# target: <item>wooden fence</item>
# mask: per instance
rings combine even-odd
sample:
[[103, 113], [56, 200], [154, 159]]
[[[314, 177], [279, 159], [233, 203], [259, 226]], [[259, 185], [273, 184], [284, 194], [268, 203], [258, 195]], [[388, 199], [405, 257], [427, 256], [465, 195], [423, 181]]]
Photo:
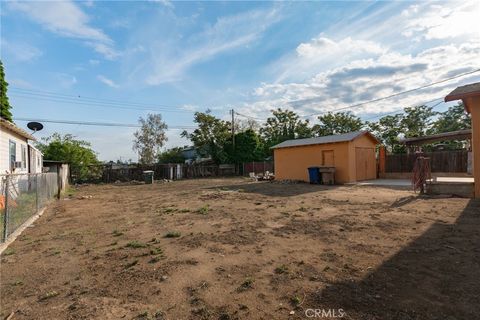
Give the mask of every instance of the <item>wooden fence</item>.
[[182, 179], [189, 179], [209, 177], [226, 176], [243, 175], [247, 176], [249, 172], [262, 173], [266, 171], [273, 172], [273, 162], [267, 161], [263, 162], [251, 162], [240, 164], [223, 164], [219, 165], [213, 164], [165, 164], [143, 165], [134, 165], [126, 166], [108, 165], [92, 166], [89, 170], [99, 174], [92, 175], [93, 178], [83, 181], [76, 180], [75, 182], [112, 183], [118, 181], [124, 182], [134, 180], [143, 181], [144, 177], [143, 172], [149, 170], [153, 171], [155, 180], [167, 179], [171, 180]]
[[[423, 153], [426, 157], [430, 158], [430, 163], [432, 172], [466, 173], [468, 165], [468, 151], [464, 150], [458, 150], [456, 151], [440, 151]], [[409, 173], [413, 171], [413, 169], [415, 158], [415, 154], [390, 154], [386, 156], [386, 162], [385, 171], [388, 173]]]
[[244, 163], [239, 166], [239, 174], [242, 175], [247, 176], [251, 172], [253, 172], [257, 174], [260, 173], [266, 173], [264, 172], [268, 171], [271, 173], [275, 172], [274, 171], [274, 165], [273, 161], [265, 161], [261, 162], [248, 162]]
[[230, 176], [238, 174], [238, 166], [231, 164], [223, 164], [219, 165], [211, 164], [197, 164], [193, 165], [183, 164], [156, 164], [152, 165], [135, 165], [120, 167], [109, 165], [102, 166], [101, 180], [92, 182], [99, 182], [110, 183], [118, 181], [122, 182], [136, 180], [141, 181], [145, 178], [143, 172], [149, 170], [154, 171], [154, 179], [157, 180], [165, 179], [174, 180], [188, 178], [199, 178], [221, 176]]

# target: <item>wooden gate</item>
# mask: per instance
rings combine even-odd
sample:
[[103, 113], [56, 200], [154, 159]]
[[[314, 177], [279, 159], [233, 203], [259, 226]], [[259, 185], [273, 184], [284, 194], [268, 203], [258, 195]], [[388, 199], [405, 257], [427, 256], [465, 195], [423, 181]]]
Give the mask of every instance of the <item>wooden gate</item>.
[[372, 179], [376, 179], [376, 166], [375, 149], [373, 148], [357, 147], [355, 148], [356, 170], [356, 180], [358, 181]]

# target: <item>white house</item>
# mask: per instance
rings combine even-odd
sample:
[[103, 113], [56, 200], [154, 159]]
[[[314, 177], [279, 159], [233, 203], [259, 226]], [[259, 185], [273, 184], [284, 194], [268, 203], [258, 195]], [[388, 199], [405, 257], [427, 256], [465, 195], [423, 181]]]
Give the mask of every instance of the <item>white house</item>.
[[32, 142], [37, 140], [33, 136], [11, 122], [4, 119], [0, 118], [0, 174], [11, 173], [41, 173], [43, 164], [43, 156], [41, 152], [32, 145]]

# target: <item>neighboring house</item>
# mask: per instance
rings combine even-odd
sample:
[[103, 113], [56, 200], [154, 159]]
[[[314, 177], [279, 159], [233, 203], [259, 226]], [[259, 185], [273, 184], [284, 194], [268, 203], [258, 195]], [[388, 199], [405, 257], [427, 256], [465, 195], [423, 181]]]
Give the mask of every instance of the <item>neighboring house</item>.
[[187, 161], [192, 161], [197, 159], [198, 158], [198, 154], [195, 148], [193, 147], [184, 147], [184, 148], [181, 153], [182, 153], [182, 155], [185, 159]]
[[43, 165], [43, 154], [30, 143], [36, 141], [35, 137], [18, 127], [13, 123], [1, 118], [0, 119], [0, 174], [11, 173], [41, 173]]
[[309, 181], [308, 168], [311, 167], [322, 166], [335, 167], [335, 181], [339, 183], [345, 183], [376, 178], [376, 145], [380, 143], [379, 140], [370, 133], [365, 131], [359, 131], [343, 134], [285, 141], [273, 147], [274, 153], [275, 180], [298, 180]]

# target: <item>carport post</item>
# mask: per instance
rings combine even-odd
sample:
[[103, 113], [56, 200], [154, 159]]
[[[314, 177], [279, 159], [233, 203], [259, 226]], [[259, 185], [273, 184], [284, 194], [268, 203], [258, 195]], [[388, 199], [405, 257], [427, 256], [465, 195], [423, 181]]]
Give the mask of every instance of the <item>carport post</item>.
[[472, 130], [472, 144], [473, 170], [475, 194], [475, 198], [480, 198], [480, 82], [478, 82], [462, 86], [457, 88], [445, 97], [445, 102], [457, 100], [462, 100], [466, 111], [471, 114]]
[[475, 102], [471, 108], [472, 126], [472, 144], [473, 170], [475, 189], [475, 198], [480, 198], [480, 96], [475, 100]]

